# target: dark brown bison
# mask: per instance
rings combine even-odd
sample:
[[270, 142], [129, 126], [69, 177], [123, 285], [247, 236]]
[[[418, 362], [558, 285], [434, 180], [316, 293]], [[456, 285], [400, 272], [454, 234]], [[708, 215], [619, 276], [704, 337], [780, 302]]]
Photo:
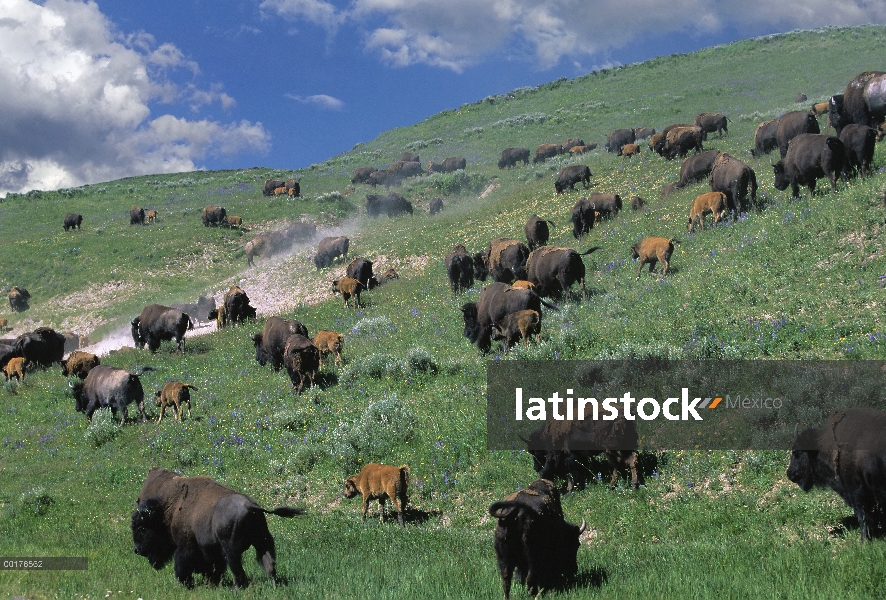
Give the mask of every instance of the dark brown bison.
[[454, 295], [471, 288], [474, 282], [474, 269], [472, 257], [467, 252], [465, 247], [458, 243], [445, 257], [444, 261], [451, 290]]
[[263, 195], [267, 197], [273, 195], [275, 189], [282, 187], [285, 187], [285, 181], [272, 179], [267, 179], [264, 184]]
[[737, 213], [748, 212], [756, 202], [756, 194], [758, 187], [755, 173], [752, 168], [741, 161], [724, 152], [715, 159], [709, 180], [710, 190], [723, 192], [727, 197], [730, 209]]
[[63, 227], [66, 232], [70, 229], [81, 229], [81, 226], [83, 218], [82, 215], [78, 214], [69, 213], [64, 216]]
[[40, 327], [32, 331], [18, 336], [12, 344], [16, 356], [23, 357], [29, 362], [42, 367], [48, 367], [55, 363], [61, 363], [64, 353], [64, 347], [65, 339], [63, 335], [48, 327]]
[[558, 144], [545, 143], [538, 146], [533, 159], [533, 163], [543, 162], [548, 159], [556, 156], [564, 152], [562, 146]]
[[588, 198], [583, 198], [576, 202], [572, 209], [571, 215], [571, 219], [573, 226], [573, 234], [576, 239], [579, 239], [586, 234], [593, 228], [596, 221], [594, 208], [591, 202]]
[[100, 364], [100, 358], [94, 354], [78, 350], [71, 353], [67, 359], [61, 361], [63, 376], [75, 375], [83, 381], [92, 369]]
[[295, 197], [300, 197], [300, 183], [294, 179], [287, 179], [284, 183], [284, 187], [288, 196]]
[[377, 217], [383, 214], [391, 218], [404, 214], [413, 214], [413, 205], [401, 195], [396, 193], [392, 193], [387, 195], [367, 194], [365, 204], [367, 215], [371, 217]]
[[262, 331], [250, 337], [254, 344], [256, 360], [262, 366], [270, 363], [274, 371], [278, 371], [283, 365], [283, 358], [286, 342], [290, 336], [297, 333], [308, 338], [308, 330], [300, 321], [273, 316], [265, 321]]
[[554, 587], [577, 573], [577, 552], [580, 546], [580, 537], [587, 527], [583, 519], [579, 527], [564, 520], [559, 492], [550, 480], [539, 479], [522, 489], [491, 505], [489, 509], [489, 514], [497, 519], [494, 535], [494, 546], [505, 599], [509, 600], [512, 579], [515, 572], [520, 582], [526, 586], [529, 594], [534, 597], [543, 589]]
[[318, 243], [317, 252], [313, 258], [313, 262], [318, 270], [322, 268], [331, 266], [337, 258], [346, 259], [349, 248], [349, 238], [345, 236], [336, 236], [332, 237], [325, 237]]
[[110, 407], [114, 416], [121, 415], [121, 426], [127, 418], [127, 406], [135, 401], [142, 418], [142, 423], [147, 420], [144, 408], [144, 391], [138, 375], [124, 369], [105, 365], [99, 365], [90, 370], [84, 381], [70, 385], [76, 401], [76, 410], [85, 413], [87, 418], [91, 420], [94, 412], [100, 408]]
[[22, 312], [29, 309], [29, 301], [32, 297], [26, 289], [18, 286], [12, 286], [7, 294], [9, 305], [13, 312]]
[[576, 183], [582, 182], [586, 189], [589, 187], [592, 174], [589, 167], [585, 165], [575, 165], [565, 167], [557, 173], [557, 178], [554, 184], [557, 195], [561, 193], [566, 189], [573, 190]]
[[361, 167], [356, 169], [352, 178], [351, 179], [351, 184], [365, 183], [369, 183], [370, 177], [371, 174], [377, 171], [377, 169], [372, 167]]
[[550, 231], [548, 225], [554, 228], [554, 223], [548, 220], [543, 219], [534, 213], [529, 218], [524, 226], [524, 232], [527, 239], [527, 245], [531, 251], [538, 247], [546, 244], [550, 236]]
[[510, 238], [496, 238], [490, 242], [484, 255], [484, 259], [493, 281], [510, 283], [518, 279], [526, 279], [525, 263], [530, 252], [528, 247], [518, 240]]
[[224, 222], [227, 214], [225, 208], [208, 205], [202, 209], [201, 214], [203, 225], [208, 227], [210, 225], [221, 226]]
[[406, 151], [402, 153], [400, 157], [399, 162], [421, 162], [419, 155], [411, 152]]
[[[531, 335], [536, 335], [536, 339], [540, 339], [541, 324], [541, 314], [533, 310], [523, 310], [507, 315], [501, 323], [492, 323], [492, 340], [502, 340], [505, 352], [507, 352], [518, 340], [522, 339], [524, 344], [527, 344]], [[528, 282], [522, 282], [527, 284], [532, 285]]]
[[761, 156], [769, 153], [773, 150], [778, 147], [777, 135], [778, 123], [778, 118], [773, 120], [765, 121], [759, 124], [755, 130], [754, 147], [751, 153], [754, 156]]
[[669, 130], [666, 134], [664, 144], [661, 155], [668, 159], [672, 159], [678, 156], [682, 158], [692, 149], [697, 153], [703, 150], [703, 145], [704, 133], [701, 127], [695, 126], [680, 127]]
[[774, 185], [778, 190], [784, 191], [790, 185], [793, 197], [799, 197], [799, 185], [807, 185], [811, 197], [815, 189], [818, 178], [827, 177], [831, 184], [832, 191], [836, 192], [836, 178], [842, 172], [846, 157], [845, 147], [838, 137], [819, 134], [800, 134], [791, 140], [785, 158], [774, 165], [775, 178]]
[[318, 348], [314, 345], [312, 340], [306, 336], [297, 333], [289, 336], [284, 347], [283, 358], [283, 363], [289, 375], [293, 387], [299, 395], [304, 388], [307, 381], [312, 387], [319, 369], [320, 363], [320, 354]]
[[498, 168], [501, 169], [510, 168], [516, 166], [516, 163], [522, 161], [525, 165], [529, 165], [529, 158], [530, 152], [529, 148], [517, 147], [507, 148], [501, 152], [500, 158], [498, 162]]
[[167, 340], [175, 341], [180, 352], [184, 354], [184, 340], [186, 331], [193, 328], [193, 323], [188, 315], [177, 309], [157, 304], [152, 304], [146, 306], [138, 317], [131, 320], [131, 334], [137, 348], [143, 348], [146, 343], [151, 353], [156, 353], [162, 341]]
[[718, 133], [721, 138], [725, 132], [728, 136], [728, 120], [726, 116], [719, 113], [699, 113], [694, 120], [694, 125], [701, 127], [704, 133]]
[[859, 525], [860, 536], [863, 541], [882, 536], [886, 531], [886, 432], [886, 413], [870, 408], [843, 408], [832, 413], [822, 427], [806, 429], [795, 435], [790, 463], [787, 472], [788, 478], [806, 492], [815, 486], [829, 486], [853, 509]]
[[664, 153], [667, 142], [667, 135], [673, 130], [679, 128], [687, 128], [696, 127], [692, 124], [686, 123], [677, 123], [666, 126], [661, 132], [652, 135], [649, 140], [649, 149], [663, 157]]
[[778, 123], [776, 133], [776, 139], [780, 153], [781, 159], [785, 158], [787, 151], [789, 142], [798, 135], [803, 134], [817, 134], [821, 132], [815, 114], [810, 111], [792, 111], [785, 114], [778, 118]]
[[145, 212], [143, 208], [139, 207], [132, 207], [130, 210], [130, 225], [145, 225], [146, 220], [145, 217]]
[[[247, 259], [248, 266], [254, 266], [254, 259], [258, 257], [268, 257], [291, 250], [294, 240], [287, 229], [283, 231], [273, 231], [260, 234], [245, 244], [243, 248]], [[314, 224], [304, 224], [312, 227], [316, 230]]]
[[377, 281], [373, 271], [373, 262], [363, 257], [355, 257], [348, 265], [346, 269], [346, 276], [355, 279], [361, 283], [364, 289], [372, 289], [377, 285]]
[[[533, 290], [517, 289], [505, 283], [495, 282], [485, 287], [476, 303], [468, 303], [462, 306], [463, 319], [465, 324], [464, 335], [484, 353], [490, 351], [491, 343], [492, 324], [501, 322], [509, 314], [528, 309], [541, 313], [542, 300]], [[547, 306], [553, 308], [549, 303], [543, 303]]]
[[705, 180], [709, 177], [716, 159], [721, 153], [717, 150], [709, 150], [685, 158], [682, 162], [678, 181], [675, 185], [676, 188], [681, 188], [693, 183]]
[[463, 170], [466, 166], [466, 158], [450, 157], [445, 159], [444, 159], [442, 163], [438, 163], [431, 161], [428, 163], [427, 174], [436, 173], [450, 173], [460, 169]]
[[633, 143], [636, 141], [635, 130], [624, 128], [613, 130], [607, 137], [605, 147], [609, 153], [619, 153], [625, 144]]
[[433, 216], [442, 212], [444, 208], [444, 204], [442, 199], [438, 198], [435, 198], [430, 201], [429, 206], [429, 215]]
[[545, 246], [534, 250], [527, 259], [526, 268], [528, 279], [534, 286], [536, 293], [541, 297], [560, 295], [569, 292], [574, 283], [579, 283], [582, 294], [585, 295], [585, 279], [586, 269], [581, 257], [600, 249], [600, 247], [593, 247], [584, 252], [580, 253], [570, 248], [562, 248]]
[[222, 304], [222, 308], [218, 312], [217, 319], [218, 327], [222, 328], [230, 324], [243, 322], [248, 319], [255, 319], [257, 314], [256, 309], [250, 305], [250, 300], [246, 292], [241, 287], [234, 285], [225, 294]]
[[838, 136], [842, 133], [842, 128], [850, 124], [859, 124], [875, 128], [886, 119], [886, 72], [878, 71], [866, 71], [854, 77], [848, 84], [842, 95], [831, 97], [829, 113], [829, 121], [836, 131]]
[[857, 173], [863, 176], [870, 174], [874, 155], [877, 136], [877, 131], [866, 125], [850, 124], [842, 129], [839, 137], [844, 146], [846, 157], [843, 173], [847, 178]]
[[152, 567], [158, 570], [173, 559], [175, 576], [183, 584], [191, 588], [195, 573], [204, 575], [213, 585], [218, 585], [227, 567], [232, 571], [234, 587], [243, 588], [248, 582], [242, 563], [242, 555], [250, 546], [255, 548], [256, 558], [272, 581], [276, 581], [276, 553], [274, 541], [268, 529], [265, 513], [288, 518], [302, 514], [303, 510], [284, 506], [271, 510], [264, 509], [250, 497], [226, 487], [206, 476], [186, 477], [156, 466], [150, 470], [136, 501], [137, 507], [130, 520], [135, 553], [147, 558]]
[[640, 140], [649, 138], [656, 133], [656, 129], [649, 127], [641, 127], [633, 129], [634, 133], [635, 142], [638, 142]]

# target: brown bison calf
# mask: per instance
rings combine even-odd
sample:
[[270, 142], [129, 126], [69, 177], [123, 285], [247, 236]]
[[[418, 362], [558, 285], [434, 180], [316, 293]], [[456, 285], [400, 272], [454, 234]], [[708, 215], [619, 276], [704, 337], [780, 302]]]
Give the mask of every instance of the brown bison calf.
[[540, 340], [540, 313], [534, 310], [528, 309], [509, 314], [499, 323], [493, 323], [492, 328], [492, 338], [497, 339], [504, 340], [505, 353], [521, 338], [524, 344], [528, 343], [530, 335], [535, 334], [537, 342]]
[[148, 223], [152, 223], [157, 219], [158, 215], [157, 211], [153, 209], [149, 210], [147, 210], [145, 214], [145, 222]]
[[11, 329], [8, 324], [8, 319], [6, 318], [0, 318], [0, 333], [5, 332]]
[[225, 222], [229, 228], [236, 226], [237, 228], [241, 228], [243, 223], [242, 217], [238, 216], [228, 215], [227, 214]]
[[26, 359], [19, 357], [14, 357], [4, 366], [3, 370], [7, 381], [14, 377], [15, 377], [20, 381], [23, 379], [24, 373], [28, 365]]
[[198, 390], [194, 385], [177, 382], [167, 382], [161, 390], [156, 393], [156, 405], [160, 407], [160, 414], [158, 420], [158, 425], [162, 420], [167, 406], [174, 405], [175, 409], [174, 415], [176, 420], [182, 421], [182, 404], [186, 402], [188, 409], [188, 417], [191, 418], [191, 402], [189, 389]]
[[78, 350], [71, 353], [67, 359], [62, 361], [62, 370], [64, 376], [75, 375], [81, 380], [85, 380], [90, 370], [99, 365], [100, 361], [99, 357], [94, 354]]
[[273, 192], [274, 196], [285, 195], [287, 194], [287, 188], [284, 186], [279, 186], [281, 187], [274, 188]]
[[618, 154], [619, 156], [630, 157], [640, 154], [640, 145], [633, 143], [624, 145]]
[[357, 306], [362, 306], [360, 298], [360, 294], [364, 286], [360, 281], [350, 277], [343, 277], [333, 281], [333, 294], [341, 293], [344, 299], [346, 307], [349, 307], [349, 301], [351, 297], [355, 297]]
[[370, 501], [378, 498], [381, 515], [380, 519], [383, 523], [385, 519], [384, 505], [385, 499], [390, 499], [398, 515], [399, 525], [404, 526], [404, 513], [408, 499], [406, 495], [407, 491], [409, 467], [405, 464], [398, 467], [384, 465], [376, 463], [369, 463], [362, 469], [360, 473], [346, 480], [344, 494], [348, 499], [362, 494], [362, 520], [365, 520]]
[[535, 284], [527, 280], [517, 280], [510, 286], [517, 289], [523, 289], [532, 290], [535, 288]]
[[652, 236], [645, 238], [639, 242], [631, 246], [631, 251], [632, 259], [639, 260], [639, 268], [637, 278], [639, 280], [644, 264], [649, 264], [649, 272], [652, 272], [657, 262], [661, 262], [664, 266], [663, 275], [667, 273], [669, 266], [669, 261], [673, 251], [675, 243], [679, 243], [676, 239]]
[[702, 231], [705, 227], [705, 215], [709, 214], [713, 214], [713, 222], [716, 223], [726, 214], [728, 202], [726, 195], [722, 192], [708, 192], [697, 196], [693, 202], [689, 215], [688, 228], [688, 232], [693, 232], [697, 221], [700, 221]]
[[319, 351], [320, 355], [320, 362], [318, 369], [322, 369], [322, 360], [323, 356], [333, 353], [335, 366], [341, 364], [341, 354], [343, 347], [343, 335], [337, 332], [326, 330], [322, 330], [317, 332], [312, 341]]

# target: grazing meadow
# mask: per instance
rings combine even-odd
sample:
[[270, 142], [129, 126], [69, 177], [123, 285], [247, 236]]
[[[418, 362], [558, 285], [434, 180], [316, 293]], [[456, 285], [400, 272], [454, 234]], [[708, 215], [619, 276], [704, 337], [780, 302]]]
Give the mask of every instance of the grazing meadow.
[[[69, 189], [11, 194], [0, 203], [0, 291], [18, 284], [31, 292], [31, 309], [20, 314], [1, 309], [16, 334], [44, 325], [101, 340], [128, 334], [129, 320], [150, 303], [190, 302], [239, 284], [259, 310], [259, 320], [186, 339], [184, 356], [167, 342], [156, 355], [125, 346], [101, 358], [103, 363], [141, 372], [150, 422], [117, 423], [103, 410], [89, 422], [75, 409], [68, 381], [57, 366], [1, 385], [0, 405], [0, 557], [86, 556], [86, 571], [2, 571], [0, 595], [33, 598], [500, 598], [489, 505], [537, 478], [527, 452], [487, 450], [485, 389], [487, 361], [587, 359], [886, 359], [884, 320], [886, 145], [877, 144], [872, 176], [839, 182], [835, 193], [824, 179], [812, 197], [804, 187], [798, 200], [774, 189], [771, 158], [750, 156], [756, 124], [841, 93], [854, 74], [885, 68], [886, 28], [869, 26], [794, 32], [664, 57], [478, 100], [384, 134], [326, 161], [296, 170], [262, 168], [143, 176]], [[860, 543], [847, 506], [830, 490], [803, 492], [785, 477], [790, 451], [641, 451], [652, 465], [641, 489], [609, 488], [604, 465], [596, 481], [562, 498], [567, 520], [588, 523], [578, 555], [579, 574], [568, 586], [547, 593], [556, 598], [728, 597], [867, 598], [886, 595], [886, 541]], [[270, 507], [303, 506], [307, 514], [290, 519], [267, 517], [277, 545], [279, 583], [272, 585], [248, 551], [244, 556], [250, 587], [234, 592], [229, 571], [216, 589], [199, 578], [191, 591], [176, 582], [171, 564], [158, 572], [133, 551], [129, 517], [147, 470], [155, 466], [214, 478]], [[585, 258], [587, 295], [557, 301], [561, 310], [544, 312], [541, 341], [482, 356], [463, 335], [462, 304], [477, 300], [482, 283], [456, 297], [449, 289], [442, 257], [457, 243], [479, 252], [495, 237], [523, 238], [523, 223], [533, 212], [555, 223], [549, 245], [601, 249]], [[648, 151], [627, 160], [602, 149], [612, 129], [690, 122], [698, 112], [721, 112], [729, 118], [728, 136], [709, 135], [704, 147], [726, 151], [753, 167], [759, 183], [758, 208], [691, 235], [686, 226], [692, 199], [709, 189], [705, 181], [661, 197], [661, 186], [677, 181], [680, 165]], [[401, 277], [364, 294], [365, 306], [348, 309], [330, 288], [345, 266], [316, 270], [310, 260], [316, 241], [247, 268], [242, 245], [255, 235], [300, 220], [316, 222], [322, 235], [349, 235], [350, 254], [374, 260], [376, 274], [393, 265]], [[299, 319], [311, 333], [327, 328], [345, 334], [343, 366], [325, 360], [317, 385], [295, 396], [286, 373], [258, 365], [250, 338], [271, 314]], [[349, 183], [357, 166], [385, 167], [408, 150], [424, 162], [464, 155], [467, 170], [406, 179], [398, 191], [415, 205], [415, 215], [371, 220], [362, 208], [369, 186]], [[411, 467], [406, 528], [378, 520], [377, 503], [361, 523], [359, 501], [342, 497], [343, 481], [370, 461]], [[626, 208], [579, 241], [572, 236], [570, 211], [585, 189], [555, 195], [552, 179], [560, 168], [585, 163], [592, 170], [591, 191], [620, 193]], [[499, 171], [500, 150], [575, 138], [600, 145], [589, 153]], [[679, 238], [668, 275], [638, 273], [629, 246], [649, 235]], [[153, 393], [172, 380], [194, 384], [192, 418], [156, 420]], [[244, 218], [242, 229], [203, 227], [199, 211], [212, 203]], [[303, 197], [263, 197], [265, 178], [298, 178]], [[160, 218], [147, 226], [129, 225], [129, 207], [156, 208]], [[65, 213], [83, 214], [82, 231], [62, 231]], [[430, 218], [427, 204], [439, 196], [446, 209]], [[626, 206], [635, 194], [646, 201], [637, 212]]]

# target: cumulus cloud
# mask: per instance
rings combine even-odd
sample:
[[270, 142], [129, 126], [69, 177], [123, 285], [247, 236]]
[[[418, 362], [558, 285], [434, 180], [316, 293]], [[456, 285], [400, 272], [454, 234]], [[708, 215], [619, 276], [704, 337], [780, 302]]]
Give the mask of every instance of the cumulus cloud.
[[150, 103], [186, 99], [194, 109], [214, 101], [226, 108], [232, 107], [235, 101], [216, 84], [206, 91], [192, 85], [181, 87], [170, 82], [166, 75], [170, 69], [184, 69], [196, 74], [200, 69], [172, 44], [157, 44], [149, 34], [120, 35], [92, 1], [50, 0], [41, 5], [27, 0], [0, 0], [0, 115], [0, 192], [59, 188], [138, 174], [194, 170], [206, 156], [268, 150], [269, 136], [260, 123], [223, 124], [206, 120], [190, 121], [165, 114], [152, 119]]
[[621, 47], [650, 34], [663, 35], [678, 33], [700, 37], [721, 31], [728, 26], [746, 35], [755, 35], [765, 31], [878, 23], [886, 23], [886, 3], [866, 0], [802, 0], [723, 2], [719, 0], [682, 0], [678, 2], [662, 2], [658, 0], [622, 0], [618, 2], [593, 0], [445, 0], [354, 0], [347, 9], [337, 9], [332, 3], [321, 0], [264, 0], [262, 8], [290, 19], [302, 19], [333, 31], [347, 24], [365, 30], [364, 47], [392, 66], [406, 66], [420, 63], [450, 69], [457, 72], [495, 53], [508, 53], [516, 46], [528, 45], [532, 49], [538, 69], [552, 68], [564, 57], [575, 61]]
[[289, 94], [284, 95], [290, 99], [306, 104], [312, 104], [325, 109], [334, 110], [341, 110], [344, 106], [344, 102], [331, 96], [322, 94], [317, 95], [305, 96]]

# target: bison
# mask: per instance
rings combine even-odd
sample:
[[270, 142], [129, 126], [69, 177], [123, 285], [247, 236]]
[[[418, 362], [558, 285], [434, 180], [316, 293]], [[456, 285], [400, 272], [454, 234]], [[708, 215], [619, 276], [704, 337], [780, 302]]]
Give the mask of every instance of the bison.
[[238, 229], [242, 228], [243, 221], [242, 217], [238, 216], [231, 215], [227, 215], [224, 220], [224, 224], [229, 228], [237, 227]]
[[634, 129], [623, 128], [614, 130], [607, 136], [605, 147], [609, 153], [620, 153], [624, 145], [635, 142], [636, 140]]
[[847, 85], [843, 95], [833, 96], [829, 104], [829, 121], [836, 131], [839, 137], [842, 132], [842, 128], [850, 124], [859, 124], [875, 128], [886, 119], [886, 72], [878, 71], [866, 71], [854, 77]]
[[158, 213], [156, 209], [151, 209], [146, 211], [146, 220], [145, 218], [146, 223], [151, 223], [155, 222], [158, 217]]
[[719, 113], [699, 113], [694, 120], [694, 125], [701, 127], [704, 133], [717, 133], [721, 138], [725, 132], [728, 136], [728, 120], [726, 116]]
[[222, 307], [219, 311], [217, 316], [218, 328], [222, 328], [226, 326], [230, 323], [241, 323], [248, 319], [255, 319], [257, 315], [256, 309], [250, 305], [250, 300], [246, 292], [241, 287], [234, 285], [225, 294], [222, 303]]
[[370, 289], [374, 288], [377, 282], [373, 270], [373, 262], [363, 257], [355, 257], [346, 268], [346, 276], [358, 280], [362, 285], [364, 289]]
[[472, 258], [467, 252], [465, 247], [458, 243], [445, 257], [444, 261], [451, 290], [454, 295], [471, 288], [474, 282], [474, 267]]
[[498, 162], [498, 168], [501, 169], [515, 167], [517, 162], [522, 161], [525, 166], [529, 164], [530, 149], [522, 147], [513, 147], [511, 148], [507, 148], [501, 152], [500, 158]]
[[431, 160], [428, 164], [427, 171], [428, 175], [438, 172], [441, 173], [450, 173], [460, 169], [463, 170], [466, 166], [466, 158], [450, 157], [445, 159], [444, 159], [442, 163], [437, 163]]
[[188, 413], [188, 418], [191, 419], [191, 405], [190, 390], [199, 391], [195, 385], [172, 381], [165, 384], [162, 389], [156, 392], [156, 404], [160, 409], [160, 414], [158, 420], [158, 425], [162, 420], [167, 406], [174, 406], [174, 418], [179, 421], [183, 421], [183, 410], [182, 405], [187, 403]]
[[288, 518], [302, 514], [303, 510], [285, 506], [270, 510], [264, 509], [250, 497], [226, 487], [206, 476], [186, 477], [156, 466], [150, 470], [138, 496], [136, 509], [132, 515], [131, 526], [135, 553], [147, 558], [152, 567], [158, 570], [173, 559], [176, 579], [191, 588], [194, 573], [202, 574], [214, 585], [218, 584], [227, 567], [232, 571], [234, 588], [246, 587], [248, 580], [242, 564], [242, 555], [250, 546], [255, 548], [256, 558], [272, 581], [276, 581], [276, 553], [274, 541], [268, 529], [265, 513]]
[[300, 321], [275, 316], [271, 316], [265, 322], [261, 332], [250, 337], [254, 343], [256, 360], [262, 366], [270, 363], [274, 371], [278, 371], [283, 364], [283, 358], [286, 342], [289, 337], [297, 333], [308, 338], [308, 330]]
[[156, 353], [160, 346], [161, 341], [168, 340], [175, 341], [180, 352], [184, 355], [184, 339], [186, 331], [193, 328], [193, 323], [188, 315], [177, 309], [157, 304], [152, 304], [146, 306], [138, 317], [131, 320], [131, 334], [137, 348], [143, 348], [146, 344], [151, 353]]
[[669, 268], [669, 261], [674, 249], [674, 244], [679, 242], [673, 238], [668, 239], [663, 237], [652, 236], [645, 238], [639, 242], [631, 246], [631, 253], [632, 259], [639, 261], [639, 267], [637, 279], [639, 279], [644, 265], [649, 263], [649, 272], [652, 273], [657, 262], [661, 262], [664, 268], [662, 275], [666, 274]]
[[356, 279], [347, 276], [333, 281], [332, 286], [333, 294], [341, 293], [345, 303], [346, 308], [350, 307], [349, 301], [353, 296], [358, 307], [363, 306], [360, 297], [362, 291], [365, 287], [361, 282]]
[[793, 198], [799, 197], [799, 185], [803, 184], [807, 186], [811, 197], [814, 192], [818, 178], [827, 177], [831, 184], [832, 190], [836, 192], [836, 177], [842, 172], [846, 157], [845, 147], [838, 137], [819, 134], [800, 134], [791, 141], [785, 157], [773, 166], [775, 177], [774, 185], [780, 192], [791, 186]]
[[694, 231], [695, 225], [700, 220], [702, 230], [704, 230], [705, 224], [705, 215], [709, 214], [713, 214], [713, 222], [716, 224], [727, 212], [728, 201], [724, 193], [720, 192], [708, 192], [695, 197], [689, 213], [688, 230], [690, 233]]
[[554, 184], [557, 195], [561, 193], [566, 189], [573, 190], [576, 183], [582, 182], [586, 189], [589, 187], [592, 174], [589, 167], [585, 165], [574, 165], [565, 167], [557, 173], [557, 179]]
[[400, 157], [399, 162], [421, 162], [418, 154], [406, 151], [402, 153]]
[[544, 246], [547, 242], [550, 235], [549, 225], [554, 228], [554, 223], [548, 220], [542, 219], [536, 214], [532, 214], [528, 219], [524, 226], [524, 231], [527, 241], [528, 249], [533, 250], [540, 246]]
[[39, 327], [33, 331], [18, 336], [12, 344], [15, 354], [38, 366], [47, 367], [55, 363], [61, 363], [64, 353], [64, 345], [65, 339], [63, 335], [48, 327]]
[[284, 347], [283, 358], [283, 363], [289, 375], [293, 387], [299, 395], [304, 388], [307, 381], [312, 387], [320, 365], [320, 352], [310, 338], [297, 333], [289, 336]]
[[313, 262], [318, 270], [322, 268], [331, 266], [337, 258], [346, 259], [349, 248], [349, 238], [345, 236], [336, 236], [332, 237], [326, 237], [319, 241], [317, 252], [313, 258]]
[[9, 305], [13, 312], [22, 312], [29, 309], [29, 300], [32, 298], [28, 291], [24, 288], [16, 286], [12, 286], [7, 294]]
[[581, 290], [585, 295], [585, 278], [586, 270], [581, 257], [600, 249], [600, 247], [593, 247], [582, 253], [576, 251], [570, 248], [542, 247], [535, 250], [529, 255], [526, 265], [528, 279], [534, 286], [536, 293], [543, 297], [567, 293], [575, 282], [579, 282]]
[[866, 125], [850, 124], [843, 128], [839, 136], [841, 142], [843, 143], [846, 155], [843, 171], [844, 176], [848, 178], [857, 172], [862, 176], [869, 175], [871, 170], [877, 136], [877, 131]]
[[254, 259], [261, 256], [266, 257], [272, 256], [281, 252], [285, 251], [291, 247], [291, 241], [284, 232], [276, 231], [278, 232], [269, 232], [260, 234], [245, 244], [243, 248], [247, 259], [248, 266], [254, 266]]
[[352, 178], [351, 179], [351, 184], [365, 183], [369, 183], [371, 174], [377, 171], [377, 169], [372, 167], [361, 167], [356, 169]]
[[518, 340], [522, 339], [524, 343], [528, 343], [530, 335], [536, 335], [537, 340], [540, 336], [541, 327], [540, 329], [541, 314], [533, 310], [523, 310], [508, 315], [499, 323], [492, 323], [492, 340], [503, 340], [505, 352], [507, 352]]
[[79, 379], [84, 380], [92, 369], [100, 365], [100, 358], [94, 354], [78, 350], [71, 353], [67, 359], [61, 361], [63, 376], [76, 375]]
[[843, 408], [832, 413], [822, 427], [806, 429], [795, 435], [787, 476], [805, 492], [816, 486], [829, 486], [853, 509], [858, 522], [861, 541], [886, 534], [886, 436], [886, 413], [870, 408]]
[[340, 365], [342, 359], [341, 355], [343, 348], [343, 334], [333, 331], [325, 330], [321, 330], [313, 337], [312, 342], [318, 348], [320, 362], [318, 366], [318, 370], [322, 368], [322, 361], [323, 357], [331, 353], [334, 358], [334, 363], [336, 366]]
[[774, 149], [778, 147], [777, 133], [778, 127], [778, 118], [773, 120], [765, 121], [759, 124], [755, 131], [754, 144], [754, 148], [751, 153], [754, 156], [761, 156], [769, 153]]
[[561, 579], [574, 576], [577, 571], [577, 552], [580, 546], [580, 537], [587, 527], [583, 519], [579, 527], [564, 520], [559, 492], [550, 480], [539, 479], [522, 489], [491, 505], [489, 509], [490, 515], [497, 519], [494, 535], [494, 546], [505, 599], [509, 600], [512, 578], [515, 572], [521, 583], [526, 585], [528, 593], [534, 597], [542, 590], [555, 586]]
[[144, 408], [144, 392], [139, 376], [125, 369], [104, 365], [99, 365], [92, 369], [83, 381], [70, 385], [76, 401], [76, 410], [86, 414], [87, 419], [91, 420], [94, 412], [100, 408], [110, 407], [114, 416], [121, 414], [121, 425], [125, 422], [127, 415], [127, 406], [135, 401], [142, 418], [142, 423], [147, 420]]
[[709, 179], [709, 184], [712, 191], [723, 192], [727, 197], [730, 209], [737, 213], [746, 212], [756, 203], [756, 194], [758, 187], [755, 173], [752, 168], [741, 161], [724, 152], [715, 159]]
[[432, 216], [438, 214], [442, 212], [444, 208], [444, 203], [442, 199], [438, 198], [433, 198], [429, 203], [429, 215]]
[[135, 206], [130, 209], [130, 225], [144, 225], [146, 217], [144, 209], [140, 207]]
[[300, 184], [294, 179], [289, 178], [284, 183], [284, 187], [288, 196], [292, 197], [300, 197]]
[[24, 374], [30, 365], [27, 360], [22, 357], [12, 357], [2, 369], [6, 378], [6, 381], [10, 381], [14, 377], [20, 382], [23, 380]]
[[267, 179], [264, 184], [263, 195], [267, 197], [270, 196], [274, 193], [274, 190], [280, 187], [285, 187], [285, 181], [281, 180]]
[[530, 252], [528, 247], [518, 240], [510, 238], [496, 238], [490, 242], [484, 255], [484, 260], [493, 281], [510, 283], [518, 279], [527, 279], [525, 265]]
[[704, 180], [709, 177], [715, 161], [720, 154], [719, 150], [709, 150], [685, 158], [682, 162], [678, 181], [674, 187], [681, 188], [693, 183]]
[[533, 164], [543, 162], [549, 158], [551, 158], [563, 153], [564, 151], [560, 144], [545, 143], [538, 146], [533, 159]]
[[[516, 289], [505, 283], [495, 282], [485, 287], [476, 303], [468, 303], [462, 306], [463, 317], [465, 325], [464, 334], [472, 343], [476, 343], [481, 352], [488, 352], [491, 345], [492, 324], [500, 322], [509, 314], [528, 309], [533, 310], [540, 313], [542, 301], [538, 294], [531, 290]], [[545, 303], [549, 307], [553, 306]]]
[[69, 213], [64, 216], [63, 225], [64, 231], [68, 231], [70, 229], [81, 229], [81, 226], [83, 218], [82, 215], [78, 214]]
[[781, 160], [785, 158], [788, 149], [788, 145], [791, 140], [798, 135], [803, 134], [819, 134], [820, 130], [817, 119], [811, 111], [792, 111], [785, 114], [778, 118], [778, 123], [776, 133], [776, 141], [780, 152]]
[[676, 156], [683, 157], [692, 149], [697, 153], [703, 150], [703, 146], [704, 132], [701, 127], [695, 126], [689, 126], [687, 127], [679, 127], [671, 129], [665, 134], [664, 143], [661, 153], [662, 156], [668, 159], [672, 159]]
[[640, 146], [634, 142], [630, 144], [625, 144], [619, 152], [618, 154], [619, 156], [630, 157], [640, 154]]
[[227, 214], [225, 208], [208, 205], [202, 209], [201, 214], [203, 225], [206, 226], [212, 225], [221, 226], [224, 222]]
[[407, 493], [409, 470], [408, 464], [397, 467], [375, 463], [367, 463], [357, 475], [350, 477], [345, 481], [344, 496], [349, 499], [358, 495], [362, 495], [362, 520], [365, 520], [370, 501], [375, 499], [379, 501], [380, 518], [382, 523], [385, 519], [384, 503], [386, 499], [390, 499], [398, 515], [398, 523], [404, 527], [404, 514], [408, 500]]
[[391, 218], [403, 214], [413, 214], [413, 205], [401, 195], [396, 193], [392, 193], [387, 195], [367, 194], [365, 204], [367, 215], [371, 217], [377, 217], [384, 214]]

